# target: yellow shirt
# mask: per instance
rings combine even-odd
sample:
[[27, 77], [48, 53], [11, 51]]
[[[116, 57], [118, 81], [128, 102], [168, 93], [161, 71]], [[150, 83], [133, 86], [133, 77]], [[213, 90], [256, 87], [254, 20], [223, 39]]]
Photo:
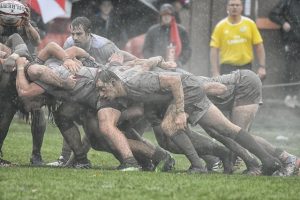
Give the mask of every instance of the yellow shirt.
[[242, 17], [240, 22], [237, 24], [231, 24], [228, 20], [228, 18], [221, 20], [216, 26], [211, 37], [210, 46], [212, 47], [219, 48], [220, 52], [220, 63], [224, 64], [243, 65], [252, 62], [253, 58], [253, 45], [258, 44], [263, 42], [262, 38], [259, 32], [255, 23], [250, 19], [246, 17]]

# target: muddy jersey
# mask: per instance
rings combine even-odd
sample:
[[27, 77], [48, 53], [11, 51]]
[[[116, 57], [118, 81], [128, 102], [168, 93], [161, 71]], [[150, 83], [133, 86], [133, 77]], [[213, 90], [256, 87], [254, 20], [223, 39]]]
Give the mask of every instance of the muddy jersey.
[[[178, 73], [170, 72], [165, 72], [162, 74], [157, 72], [149, 71], [151, 72], [138, 73], [134, 76], [127, 80], [128, 81], [123, 82], [127, 93], [127, 98], [139, 102], [155, 104], [166, 103], [170, 103], [173, 99], [171, 90], [167, 89], [161, 88], [160, 83], [159, 76], [167, 74], [172, 75], [179, 75]], [[184, 95], [185, 111], [189, 114], [189, 120], [193, 125], [196, 124], [207, 110], [210, 105], [210, 101], [209, 100], [202, 89], [201, 85], [195, 76], [185, 75], [181, 75], [182, 83]]]
[[224, 84], [228, 88], [224, 94], [216, 96], [208, 96], [212, 103], [216, 105], [219, 109], [224, 110], [231, 110], [233, 106], [239, 106], [253, 104], [262, 104], [262, 85], [261, 81], [257, 75], [253, 71], [247, 70], [237, 70], [229, 74], [223, 75], [216, 77], [210, 78], [199, 76], [197, 78], [201, 83], [210, 82], [216, 82]]
[[[92, 57], [94, 57], [96, 62], [101, 64], [105, 64], [111, 56], [114, 53], [120, 50], [119, 49], [112, 41], [111, 41], [103, 37], [93, 34], [91, 34], [91, 37], [90, 42], [87, 48], [85, 49], [84, 50], [88, 52]], [[69, 37], [64, 44], [64, 49], [66, 49], [70, 47], [75, 46], [74, 39], [73, 41], [72, 37]]]
[[[76, 79], [77, 79], [75, 87], [71, 90], [67, 90], [61, 89], [51, 85], [44, 83], [40, 81], [34, 81], [39, 85], [49, 94], [59, 99], [67, 100], [77, 102], [91, 107], [96, 108], [97, 103], [99, 94], [96, 90], [95, 82], [94, 80], [98, 69], [94, 68], [82, 67], [75, 75]], [[48, 59], [45, 64], [47, 66], [53, 70], [60, 78], [64, 79], [68, 78], [71, 74], [66, 68], [62, 66], [62, 62], [56, 59]]]

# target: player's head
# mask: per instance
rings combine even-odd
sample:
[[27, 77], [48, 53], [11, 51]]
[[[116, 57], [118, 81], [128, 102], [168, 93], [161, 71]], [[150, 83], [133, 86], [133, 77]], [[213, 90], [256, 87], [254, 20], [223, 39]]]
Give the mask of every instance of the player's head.
[[87, 48], [90, 41], [91, 33], [91, 22], [88, 18], [84, 17], [76, 17], [71, 23], [71, 34], [74, 41], [75, 45], [84, 49], [86, 49]]
[[99, 90], [101, 98], [103, 98], [107, 100], [112, 100], [118, 97], [123, 96], [123, 92], [121, 92], [123, 89], [122, 83], [118, 76], [109, 70], [104, 70], [106, 69], [99, 71], [96, 77], [96, 85]]

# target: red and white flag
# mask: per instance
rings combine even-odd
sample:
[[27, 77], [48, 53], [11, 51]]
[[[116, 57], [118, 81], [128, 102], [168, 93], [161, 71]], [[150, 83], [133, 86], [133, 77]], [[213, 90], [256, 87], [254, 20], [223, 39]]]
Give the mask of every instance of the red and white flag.
[[181, 54], [182, 48], [182, 43], [179, 32], [176, 21], [174, 16], [173, 15], [172, 20], [170, 26], [170, 41], [175, 47], [175, 54], [177, 60], [180, 54]]
[[69, 0], [28, 0], [28, 2], [31, 8], [34, 9], [37, 13], [41, 15], [44, 23], [47, 23], [55, 18], [59, 17], [70, 18], [71, 14], [72, 4]]

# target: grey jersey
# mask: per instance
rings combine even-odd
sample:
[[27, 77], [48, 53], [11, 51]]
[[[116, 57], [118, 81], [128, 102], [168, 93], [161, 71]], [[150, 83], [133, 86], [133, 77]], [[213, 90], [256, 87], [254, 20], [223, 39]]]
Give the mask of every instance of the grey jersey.
[[169, 89], [165, 89], [160, 86], [159, 76], [168, 74], [169, 75], [180, 75], [182, 80], [185, 102], [186, 105], [196, 103], [199, 101], [199, 97], [204, 94], [203, 93], [200, 83], [195, 76], [191, 76], [183, 74], [179, 74], [175, 72], [163, 72], [163, 73], [151, 71], [143, 72], [139, 72], [131, 69], [124, 72], [124, 74], [130, 74], [130, 76], [122, 76], [126, 78], [120, 79], [123, 81], [127, 94], [128, 98], [136, 101], [157, 103], [164, 102], [168, 101], [172, 99], [172, 93]]
[[[88, 46], [89, 47], [84, 50], [86, 51], [93, 57], [94, 57], [97, 63], [104, 64], [106, 63], [112, 54], [118, 51], [120, 51], [118, 47], [111, 41], [103, 37], [93, 34], [91, 34], [91, 37], [90, 42]], [[68, 37], [64, 44], [64, 49], [66, 49], [75, 45], [74, 41], [71, 36], [69, 37]]]
[[198, 81], [203, 83], [212, 82], [217, 82], [225, 85], [227, 88], [226, 92], [224, 94], [216, 96], [212, 96], [208, 95], [208, 97], [212, 102], [214, 104], [220, 109], [224, 109], [230, 105], [231, 106], [232, 105], [234, 100], [235, 94], [234, 95], [235, 88], [240, 78], [240, 71], [238, 70], [228, 74], [211, 78], [201, 76], [197, 76]]
[[[161, 104], [170, 103], [173, 99], [172, 92], [167, 89], [161, 88], [160, 83], [159, 77], [161, 73], [152, 71], [142, 73], [135, 76], [125, 82], [123, 82], [127, 93], [127, 98], [140, 102], [154, 104]], [[195, 125], [207, 111], [211, 103], [202, 89], [201, 84], [197, 79], [197, 77], [183, 74], [181, 74], [182, 83], [184, 95], [185, 110], [189, 115], [189, 122], [193, 125]], [[166, 74], [166, 73], [179, 75], [178, 73], [164, 72], [161, 74]]]
[[[99, 93], [96, 90], [95, 84], [94, 80], [98, 69], [92, 68], [82, 67], [76, 75], [75, 75], [77, 79], [75, 87], [71, 90], [64, 90], [42, 82], [40, 81], [34, 81], [39, 85], [49, 94], [59, 99], [73, 101], [87, 105], [91, 107], [96, 108], [97, 102], [99, 97]], [[48, 59], [45, 64], [55, 72], [60, 78], [65, 79], [72, 74], [64, 67], [62, 65], [61, 61], [54, 59]]]
[[233, 105], [238, 106], [253, 104], [262, 104], [262, 85], [261, 81], [257, 75], [253, 71], [249, 70], [236, 70], [229, 74], [218, 76], [219, 77], [210, 78], [198, 76], [197, 79], [201, 82], [205, 83], [206, 82], [216, 82], [221, 83], [227, 86], [227, 90], [223, 95], [215, 96], [208, 96], [211, 101], [220, 109], [225, 110], [231, 110]]

